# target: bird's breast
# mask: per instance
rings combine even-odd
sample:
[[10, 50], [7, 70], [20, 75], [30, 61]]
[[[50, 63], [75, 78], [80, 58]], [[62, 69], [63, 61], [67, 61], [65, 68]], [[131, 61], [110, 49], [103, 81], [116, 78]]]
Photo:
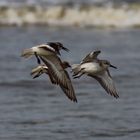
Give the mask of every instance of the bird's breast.
[[99, 64], [94, 62], [95, 63], [86, 63], [81, 65], [81, 70], [82, 68], [84, 72], [88, 74], [92, 73], [92, 74], [96, 73], [95, 74], [101, 71], [102, 70]]

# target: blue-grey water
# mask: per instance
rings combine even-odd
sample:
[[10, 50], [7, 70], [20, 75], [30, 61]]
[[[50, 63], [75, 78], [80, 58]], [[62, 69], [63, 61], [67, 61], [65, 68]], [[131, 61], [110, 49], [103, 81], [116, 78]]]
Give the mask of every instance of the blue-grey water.
[[[28, 26], [30, 27], [1, 27], [0, 30], [0, 107], [0, 140], [94, 140], [139, 140], [140, 136], [140, 29], [135, 29], [118, 30], [112, 29], [105, 30], [90, 28], [89, 29], [83, 28], [59, 28], [37, 27]], [[116, 99], [108, 95], [94, 79], [85, 76], [77, 80], [72, 80], [78, 100], [78, 103], [71, 102], [57, 86], [52, 85], [46, 75], [42, 76], [37, 79], [33, 79], [30, 75], [31, 69], [37, 66], [36, 60], [33, 56], [31, 59], [25, 59], [20, 57], [22, 50], [47, 41], [59, 41], [71, 50], [69, 53], [63, 51], [61, 58], [70, 61], [71, 64], [80, 62], [80, 61], [88, 52], [99, 49], [103, 52], [98, 58], [110, 60], [112, 64], [118, 67], [118, 69], [109, 69], [114, 79], [120, 98], [116, 100]]]

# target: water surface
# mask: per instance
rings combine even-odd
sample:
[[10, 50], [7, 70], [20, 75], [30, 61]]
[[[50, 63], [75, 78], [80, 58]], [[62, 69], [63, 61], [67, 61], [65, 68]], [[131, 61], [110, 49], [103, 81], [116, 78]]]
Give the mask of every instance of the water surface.
[[[49, 28], [45, 26], [39, 27], [28, 27], [23, 27], [19, 28], [13, 27], [0, 27], [0, 42], [1, 47], [0, 56], [0, 67], [1, 65], [0, 79], [0, 139], [9, 140], [37, 140], [39, 139], [44, 140], [48, 139], [53, 140], [63, 140], [67, 139], [80, 140], [126, 140], [130, 139], [133, 140], [139, 140], [140, 134], [140, 107], [140, 93], [139, 95], [140, 87], [140, 62], [140, 43], [139, 38], [140, 34], [140, 30], [99, 30], [91, 28]], [[62, 52], [62, 59], [68, 60], [71, 64], [75, 63], [79, 63], [84, 56], [91, 51], [99, 49], [102, 51], [100, 58], [110, 60], [112, 64], [118, 67], [118, 70], [110, 69], [112, 75], [114, 79], [120, 96], [117, 100], [107, 94], [94, 79], [87, 77], [86, 76], [76, 80], [72, 80], [78, 100], [77, 104], [70, 101], [67, 98], [59, 88], [59, 87], [52, 85], [46, 75], [34, 80], [30, 75], [31, 69], [37, 66], [36, 60], [33, 56], [31, 59], [26, 60], [20, 57], [22, 50], [47, 41], [60, 41], [67, 47], [70, 49], [70, 53]]]

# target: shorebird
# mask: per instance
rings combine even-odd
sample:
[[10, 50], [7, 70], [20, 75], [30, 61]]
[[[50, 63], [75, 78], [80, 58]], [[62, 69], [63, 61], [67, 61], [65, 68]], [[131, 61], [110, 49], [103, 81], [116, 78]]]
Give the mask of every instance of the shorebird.
[[86, 75], [96, 79], [100, 84], [106, 91], [109, 94], [115, 97], [116, 98], [120, 97], [119, 96], [116, 90], [115, 85], [109, 71], [109, 67], [112, 67], [116, 69], [118, 67], [113, 66], [109, 61], [105, 60], [100, 60], [96, 57], [102, 52], [100, 51], [95, 51], [90, 53], [82, 60], [80, 64], [74, 64], [72, 65], [73, 77], [76, 78], [80, 78], [83, 74], [87, 74]]
[[[64, 88], [62, 85], [56, 82], [55, 77], [52, 76], [54, 75], [51, 75], [49, 71], [47, 66], [43, 64], [36, 67], [37, 68], [32, 69], [31, 74], [33, 77], [34, 78], [36, 78], [40, 76], [45, 73], [46, 74], [48, 75], [53, 85], [54, 84], [58, 84], [65, 94], [69, 99], [75, 102], [77, 102], [77, 101], [74, 90], [72, 84], [69, 84], [69, 89]], [[63, 64], [64, 69], [67, 69], [65, 68], [71, 67], [68, 62], [64, 61]]]
[[[55, 47], [54, 42], [52, 46], [52, 44], [49, 41], [48, 45], [41, 45], [33, 47], [29, 49], [25, 49], [22, 54], [23, 57], [27, 58], [33, 56], [31, 55], [35, 55], [36, 56], [39, 63], [40, 65], [41, 61], [41, 59], [46, 66], [47, 66], [49, 75], [51, 82], [56, 84], [60, 85], [61, 88], [68, 90], [69, 94], [71, 94], [71, 100], [75, 101], [75, 102], [77, 101], [72, 84], [69, 76], [66, 70], [65, 71], [65, 66], [62, 62], [58, 55], [60, 54], [59, 50], [63, 49], [67, 51], [68, 51], [68, 49], [63, 47], [64, 46], [60, 45], [62, 43], [55, 43], [57, 44]], [[51, 44], [51, 46], [49, 45]]]
[[31, 48], [27, 49], [26, 49], [22, 52], [21, 56], [27, 58], [32, 57], [30, 56], [35, 55], [37, 59], [38, 64], [39, 64], [41, 63], [39, 57], [37, 56], [42, 56], [57, 55], [55, 54], [60, 55], [60, 50], [64, 50], [68, 52], [70, 50], [66, 48], [65, 48], [62, 43], [58, 42], [48, 42], [48, 43], [35, 46]]
[[[55, 75], [56, 79], [57, 82], [62, 84], [63, 86], [67, 88], [68, 84], [66, 81], [67, 77], [65, 72], [64, 71], [64, 70], [61, 60], [57, 55], [58, 54], [60, 54], [59, 50], [63, 49], [67, 51], [68, 51], [68, 49], [64, 47], [63, 46], [61, 43], [57, 42], [49, 42], [48, 44], [50, 45], [44, 44], [40, 45], [32, 47], [33, 48], [26, 49], [23, 51], [21, 56], [27, 58], [32, 57], [30, 56], [35, 55], [39, 64], [41, 63], [40, 59], [42, 59], [44, 63], [46, 63], [45, 59], [50, 62], [51, 62], [52, 65], [50, 65], [51, 71]], [[49, 64], [48, 62], [47, 64]], [[52, 67], [53, 65], [53, 69]]]

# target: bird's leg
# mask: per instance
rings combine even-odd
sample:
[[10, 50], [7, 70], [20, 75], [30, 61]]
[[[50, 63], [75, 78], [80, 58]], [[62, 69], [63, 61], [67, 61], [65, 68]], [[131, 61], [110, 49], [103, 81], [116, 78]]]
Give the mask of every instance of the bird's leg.
[[34, 54], [37, 59], [37, 63], [40, 64], [41, 64], [41, 62], [36, 52], [34, 52]]

